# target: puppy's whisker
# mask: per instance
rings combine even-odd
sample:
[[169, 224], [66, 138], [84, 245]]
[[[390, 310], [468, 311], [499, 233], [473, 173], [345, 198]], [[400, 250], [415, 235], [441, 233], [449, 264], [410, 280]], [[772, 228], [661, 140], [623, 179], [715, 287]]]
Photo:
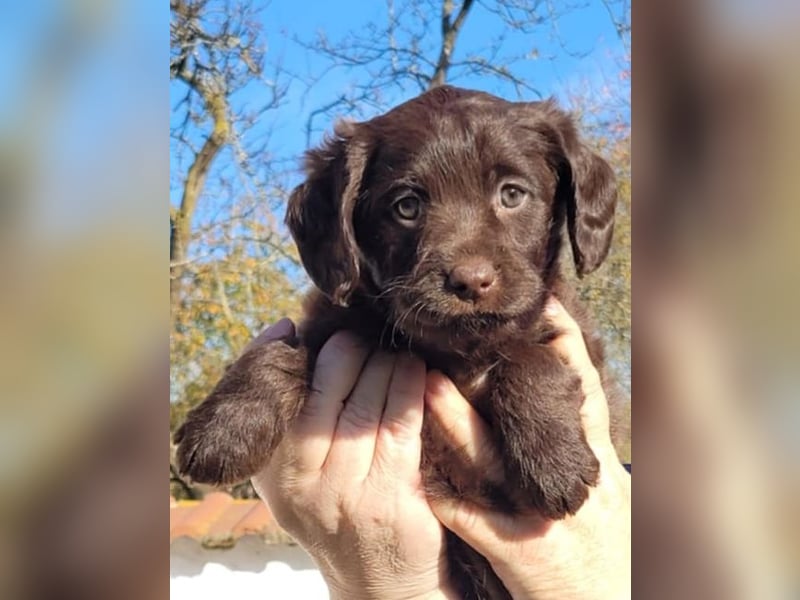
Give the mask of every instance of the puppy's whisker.
[[424, 309], [425, 305], [421, 300], [417, 309], [414, 316], [414, 322], [415, 328], [417, 325], [420, 312]]
[[393, 328], [392, 333], [392, 345], [395, 346], [394, 336], [397, 331], [399, 331], [405, 335], [410, 338], [406, 332], [404, 325], [404, 321], [411, 315], [413, 311], [417, 309], [417, 305], [421, 303], [421, 301], [417, 301], [409, 307], [403, 311], [396, 321]]
[[390, 344], [394, 349], [395, 345], [395, 335], [401, 324], [407, 311], [403, 311], [394, 321], [392, 325], [392, 329], [391, 333]]
[[404, 276], [401, 276], [388, 281], [387, 283], [379, 293], [371, 296], [374, 299], [381, 299], [403, 292], [412, 292], [417, 288], [410, 282], [408, 278]]

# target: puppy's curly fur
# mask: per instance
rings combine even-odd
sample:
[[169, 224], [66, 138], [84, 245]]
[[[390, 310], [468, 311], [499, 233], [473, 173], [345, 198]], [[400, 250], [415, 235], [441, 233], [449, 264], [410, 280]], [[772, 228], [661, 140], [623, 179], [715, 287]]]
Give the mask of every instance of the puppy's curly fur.
[[[612, 236], [617, 186], [610, 166], [581, 143], [572, 120], [551, 102], [511, 103], [484, 93], [444, 86], [433, 90], [365, 123], [340, 123], [333, 137], [306, 155], [307, 180], [292, 193], [286, 220], [316, 289], [310, 293], [298, 338], [253, 348], [236, 361], [210, 396], [189, 414], [176, 436], [180, 468], [195, 481], [228, 484], [249, 478], [263, 466], [304, 403], [317, 352], [335, 330], [351, 329], [376, 347], [412, 351], [449, 376], [489, 424], [503, 455], [507, 485], [500, 489], [483, 481], [479, 474], [461, 474], [431, 423], [425, 422], [423, 468], [429, 493], [461, 496], [510, 511], [531, 507], [556, 520], [579, 509], [598, 477], [599, 465], [583, 434], [578, 410], [583, 400], [579, 379], [547, 344], [557, 334], [541, 315], [548, 295], [556, 295], [582, 327], [592, 361], [602, 373], [603, 351], [588, 316], [560, 274], [559, 257], [563, 237], [568, 237], [579, 276], [595, 270], [607, 255]], [[485, 560], [451, 534], [447, 546], [455, 581], [461, 581], [464, 598], [508, 598], [508, 594]]]

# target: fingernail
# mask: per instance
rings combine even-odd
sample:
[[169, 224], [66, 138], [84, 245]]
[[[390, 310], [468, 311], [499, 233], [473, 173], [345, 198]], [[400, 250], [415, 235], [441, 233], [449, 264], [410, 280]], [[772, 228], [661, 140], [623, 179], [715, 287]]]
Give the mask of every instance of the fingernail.
[[293, 325], [292, 321], [288, 318], [284, 317], [276, 323], [270, 328], [272, 335], [278, 337], [282, 337], [286, 335], [290, 335], [292, 333]]
[[545, 315], [549, 317], [554, 317], [558, 315], [561, 310], [561, 306], [559, 302], [553, 297], [549, 297], [545, 305], [544, 310]]
[[287, 336], [291, 336], [293, 333], [294, 326], [291, 320], [287, 318], [283, 318], [260, 333], [250, 344], [250, 346], [254, 346], [273, 341], [278, 340]]

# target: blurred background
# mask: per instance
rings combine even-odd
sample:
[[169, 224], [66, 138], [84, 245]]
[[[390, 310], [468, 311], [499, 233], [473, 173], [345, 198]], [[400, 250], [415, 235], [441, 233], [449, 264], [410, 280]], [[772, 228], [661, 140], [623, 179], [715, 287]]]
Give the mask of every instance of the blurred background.
[[[627, 394], [630, 390], [630, 7], [628, 1], [553, 2], [538, 0], [495, 0], [454, 2], [447, 0], [392, 0], [376, 2], [306, 4], [283, 0], [260, 3], [247, 0], [207, 0], [200, 2], [172, 1], [170, 29], [170, 155], [171, 429], [179, 426], [187, 410], [202, 400], [220, 378], [225, 367], [264, 326], [287, 315], [296, 319], [308, 282], [282, 220], [289, 192], [302, 181], [302, 152], [319, 143], [338, 118], [365, 120], [434, 87], [445, 83], [484, 90], [511, 100], [531, 101], [555, 96], [564, 107], [574, 111], [589, 142], [614, 165], [621, 185], [614, 250], [600, 272], [579, 283], [582, 295], [593, 307], [605, 334], [612, 366]], [[172, 492], [177, 498], [198, 497], [203, 493], [181, 478], [171, 464]], [[253, 495], [249, 483], [230, 490], [237, 496]]]
[[164, 491], [168, 382], [166, 333], [169, 328], [165, 194], [169, 186], [169, 81], [167, 77], [169, 13], [148, 3], [84, 0], [3, 3], [0, 24], [0, 448], [0, 597], [148, 597], [168, 594], [168, 548], [159, 553], [168, 524], [166, 493], [147, 494], [156, 478]]

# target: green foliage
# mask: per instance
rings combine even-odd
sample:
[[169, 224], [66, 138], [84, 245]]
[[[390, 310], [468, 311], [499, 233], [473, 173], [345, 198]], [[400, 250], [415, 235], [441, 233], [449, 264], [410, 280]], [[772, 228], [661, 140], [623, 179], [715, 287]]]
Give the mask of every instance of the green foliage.
[[275, 259], [249, 256], [239, 251], [234, 251], [223, 258], [199, 264], [184, 275], [182, 300], [173, 317], [173, 329], [170, 340], [172, 399], [170, 421], [171, 431], [181, 422], [187, 410], [204, 398], [223, 374], [226, 365], [242, 352], [245, 346], [264, 326], [286, 316], [297, 318], [300, 304], [295, 283], [283, 271]]
[[606, 340], [609, 363], [623, 389], [630, 393], [631, 298], [631, 216], [630, 137], [628, 133], [617, 140], [600, 139], [595, 141], [598, 151], [610, 162], [618, 177], [618, 199], [613, 242], [607, 259], [597, 271], [584, 279], [576, 282], [582, 299], [590, 306]]

